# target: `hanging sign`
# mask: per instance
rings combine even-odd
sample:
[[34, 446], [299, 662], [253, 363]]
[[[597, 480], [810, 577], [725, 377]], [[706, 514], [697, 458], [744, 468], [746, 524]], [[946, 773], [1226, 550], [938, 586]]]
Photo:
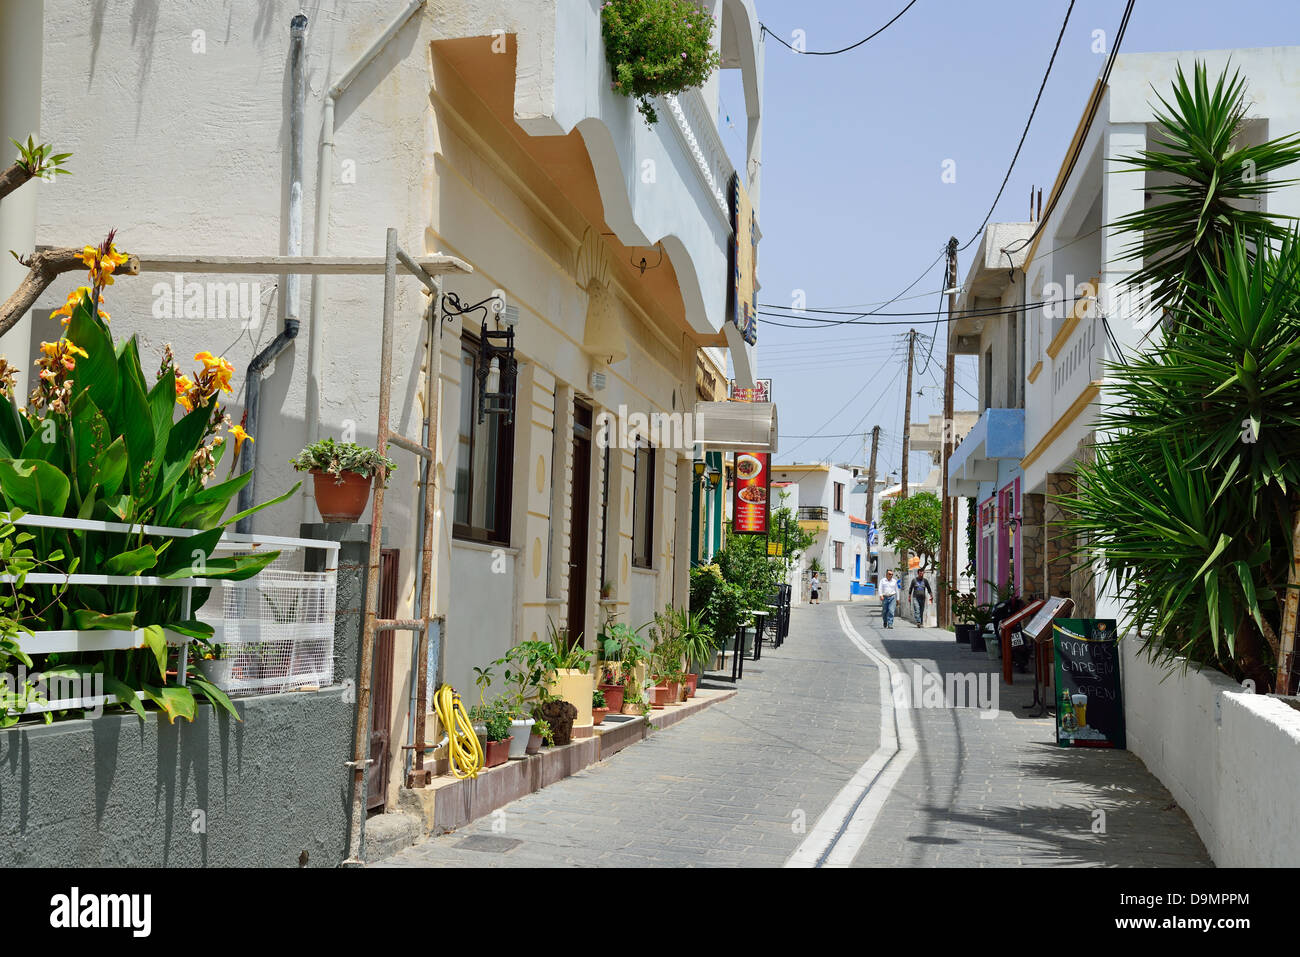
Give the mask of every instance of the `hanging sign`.
[[733, 509], [734, 532], [740, 534], [767, 534], [768, 530], [770, 479], [770, 455], [766, 453], [737, 453], [735, 460], [735, 475]]
[[772, 379], [755, 379], [755, 388], [749, 389], [738, 387], [734, 380], [729, 380], [729, 400], [734, 401], [766, 403], [771, 402], [771, 387]]
[[1115, 620], [1061, 618], [1052, 623], [1056, 668], [1057, 716], [1056, 720], [1057, 744], [1062, 747], [1094, 747], [1124, 749], [1126, 745], [1125, 726], [1120, 677], [1118, 647]]

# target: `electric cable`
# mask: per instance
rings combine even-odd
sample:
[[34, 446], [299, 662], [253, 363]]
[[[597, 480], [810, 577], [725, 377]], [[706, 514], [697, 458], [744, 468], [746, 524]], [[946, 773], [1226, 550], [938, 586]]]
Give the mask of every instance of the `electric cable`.
[[830, 51], [799, 51], [780, 36], [772, 31], [764, 24], [760, 23], [760, 31], [772, 36], [780, 43], [788, 49], [800, 55], [829, 56], [839, 55], [857, 48], [879, 35], [900, 18], [918, 1], [910, 0], [904, 8], [883, 26], [871, 34], [851, 45], [838, 50]]
[[986, 216], [971, 238], [963, 245], [958, 247], [958, 251], [965, 250], [977, 240], [990, 220], [1004, 192], [1024, 144], [1052, 69], [1074, 6], [1075, 0], [1070, 1], [1048, 64], [1032, 107], [1019, 141], [1000, 187]]
[[[868, 388], [875, 382], [869, 379], [863, 385], [847, 402], [810, 437], [801, 441], [781, 454], [788, 455], [811, 439], [817, 437], [841, 414]], [[882, 393], [889, 388], [898, 377], [902, 370], [896, 369], [894, 378], [882, 389]]]

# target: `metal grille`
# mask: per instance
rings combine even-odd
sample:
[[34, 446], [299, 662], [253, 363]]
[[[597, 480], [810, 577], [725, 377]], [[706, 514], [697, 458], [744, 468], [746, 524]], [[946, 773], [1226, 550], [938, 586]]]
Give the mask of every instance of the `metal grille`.
[[215, 642], [225, 647], [225, 659], [203, 662], [201, 667], [233, 697], [317, 688], [333, 684], [334, 668], [333, 657], [336, 571], [310, 572], [302, 571], [302, 549], [284, 548], [276, 561], [248, 581], [222, 583], [214, 589], [197, 617], [215, 626]]

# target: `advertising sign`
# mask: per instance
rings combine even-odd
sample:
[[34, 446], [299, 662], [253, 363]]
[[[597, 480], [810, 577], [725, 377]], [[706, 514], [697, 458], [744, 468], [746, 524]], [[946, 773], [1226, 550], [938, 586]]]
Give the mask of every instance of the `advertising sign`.
[[1125, 749], [1126, 731], [1123, 707], [1115, 620], [1061, 618], [1052, 623], [1056, 668], [1057, 708], [1057, 745], [1063, 747], [1095, 747]]
[[734, 533], [767, 535], [768, 529], [770, 478], [770, 455], [766, 453], [749, 453], [737, 452], [735, 459], [735, 477], [733, 507]]
[[730, 401], [754, 402], [764, 403], [771, 402], [771, 387], [772, 379], [755, 379], [755, 388], [751, 389], [739, 388], [733, 379], [729, 381], [729, 397]]

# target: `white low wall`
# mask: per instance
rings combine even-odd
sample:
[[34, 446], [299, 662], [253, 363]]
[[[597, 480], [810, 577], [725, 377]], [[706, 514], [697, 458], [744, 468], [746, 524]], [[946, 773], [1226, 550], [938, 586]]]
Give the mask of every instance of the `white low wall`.
[[1214, 862], [1221, 867], [1295, 866], [1300, 860], [1300, 831], [1292, 820], [1300, 784], [1300, 713], [1279, 699], [1247, 692], [1220, 672], [1175, 669], [1171, 674], [1142, 657], [1137, 639], [1121, 641], [1123, 686], [1128, 746], [1170, 791], [1192, 821]]

